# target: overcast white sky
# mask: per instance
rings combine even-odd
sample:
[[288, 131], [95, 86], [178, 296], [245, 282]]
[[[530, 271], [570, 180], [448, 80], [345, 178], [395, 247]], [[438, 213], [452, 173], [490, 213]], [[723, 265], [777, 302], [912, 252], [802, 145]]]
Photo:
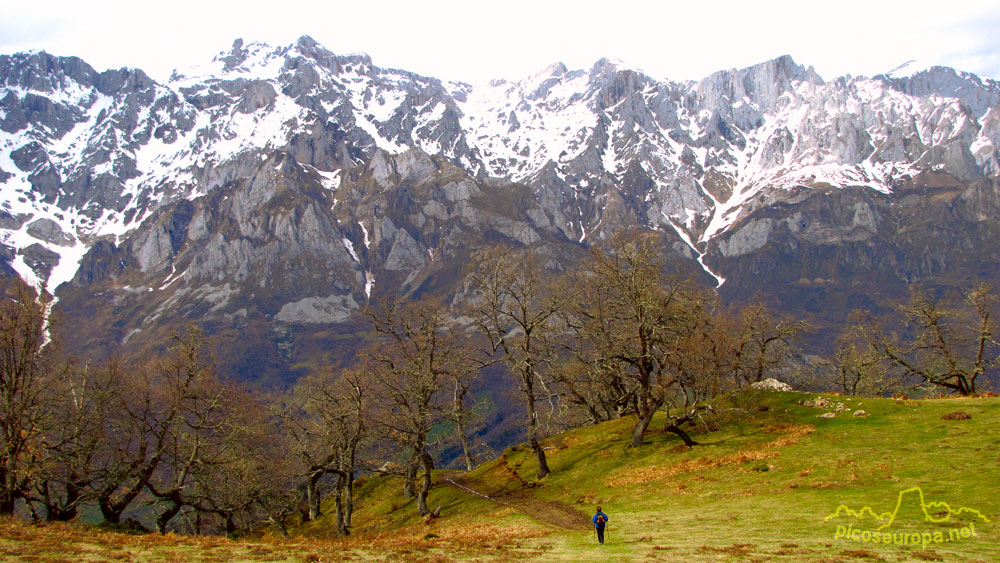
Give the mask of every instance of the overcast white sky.
[[284, 46], [307, 34], [335, 53], [366, 51], [378, 66], [400, 68], [444, 79], [478, 83], [494, 78], [522, 78], [557, 60], [572, 68], [586, 68], [602, 57], [616, 57], [660, 79], [699, 79], [719, 69], [749, 66], [787, 53], [828, 79], [846, 74], [869, 75], [885, 72], [908, 60], [947, 65], [996, 79], [1000, 78], [1000, 3], [996, 0], [844, 0], [821, 2], [807, 0], [751, 1], [664, 1], [612, 0], [603, 2], [530, 0], [325, 1], [281, 0], [169, 0], [165, 3], [128, 0], [5, 1], [0, 11], [0, 54], [38, 48], [57, 55], [78, 55], [99, 70], [126, 66], [142, 68], [155, 78], [164, 81], [175, 67], [181, 69], [209, 61], [218, 51], [227, 50], [235, 38]]

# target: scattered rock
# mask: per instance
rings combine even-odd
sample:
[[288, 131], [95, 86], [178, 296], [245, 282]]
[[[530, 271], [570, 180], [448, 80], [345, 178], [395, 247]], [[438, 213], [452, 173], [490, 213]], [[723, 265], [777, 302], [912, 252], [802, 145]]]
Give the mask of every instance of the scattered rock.
[[768, 378], [761, 381], [750, 384], [753, 389], [771, 391], [793, 391], [792, 387], [785, 383], [779, 381], [773, 378]]
[[46, 247], [38, 243], [34, 243], [19, 251], [23, 257], [24, 261], [41, 280], [47, 280], [55, 266], [59, 264], [60, 256]]
[[943, 416], [942, 419], [945, 420], [964, 420], [972, 418], [968, 413], [961, 411], [954, 411]]
[[385, 462], [382, 466], [375, 470], [377, 473], [384, 474], [398, 474], [402, 472], [402, 467], [395, 463], [391, 462]]
[[836, 417], [836, 413], [834, 412], [827, 412], [816, 416], [820, 418], [834, 418]]
[[440, 513], [443, 507], [439, 505], [432, 511], [425, 515], [424, 520], [424, 525], [429, 525], [432, 521], [432, 520], [440, 517]]
[[803, 401], [799, 403], [806, 407], [832, 410], [832, 413], [825, 413], [832, 416], [823, 416], [826, 418], [833, 418], [835, 414], [847, 410], [847, 406], [842, 402], [834, 402], [830, 399], [822, 397], [817, 397], [816, 399]]
[[38, 239], [60, 246], [73, 246], [75, 243], [75, 238], [64, 232], [58, 224], [51, 219], [45, 218], [41, 218], [30, 223], [27, 228], [28, 234]]
[[[0, 209], [0, 228], [15, 230], [19, 230], [26, 221], [31, 218], [31, 214], [19, 214], [13, 215], [4, 210]], [[4, 181], [1, 178], [0, 181]]]
[[861, 410], [858, 410], [854, 411], [853, 416], [858, 417], [867, 417], [868, 415], [867, 411]]
[[826, 408], [830, 404], [830, 400], [822, 397], [818, 397], [814, 400], [807, 400], [802, 403], [803, 406], [813, 408]]

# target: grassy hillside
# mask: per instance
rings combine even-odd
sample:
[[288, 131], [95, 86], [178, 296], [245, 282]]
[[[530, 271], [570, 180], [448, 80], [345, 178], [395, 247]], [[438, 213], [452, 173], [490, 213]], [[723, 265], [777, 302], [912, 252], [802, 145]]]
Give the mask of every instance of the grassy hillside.
[[[402, 500], [399, 477], [367, 478], [359, 488], [353, 537], [334, 540], [335, 526], [326, 518], [295, 528], [298, 537], [288, 540], [265, 539], [255, 543], [172, 539], [184, 547], [184, 560], [306, 561], [341, 560], [481, 560], [526, 559], [580, 561], [666, 560], [695, 562], [720, 561], [929, 561], [1000, 562], [1000, 398], [917, 401], [831, 397], [823, 409], [798, 404], [818, 396], [796, 393], [760, 393], [735, 397], [719, 409], [718, 416], [693, 434], [700, 445], [687, 449], [675, 435], [660, 433], [657, 420], [644, 448], [626, 449], [632, 421], [624, 420], [569, 431], [545, 441], [553, 474], [537, 484], [530, 449], [518, 445], [472, 472], [438, 471], [428, 504], [441, 507], [441, 517], [425, 525], [411, 502]], [[46, 530], [7, 523], [0, 533], [0, 557], [24, 556], [24, 544], [11, 529]], [[607, 544], [598, 547], [588, 518], [598, 503], [610, 517]], [[174, 560], [179, 557], [176, 545], [166, 552], [153, 545], [131, 560]], [[951, 421], [941, 418], [958, 410], [972, 418]], [[213, 559], [212, 551], [229, 553], [225, 559]], [[842, 408], [834, 419], [818, 416]], [[867, 416], [852, 416], [855, 410], [866, 410]], [[216, 547], [197, 547], [207, 541]]]

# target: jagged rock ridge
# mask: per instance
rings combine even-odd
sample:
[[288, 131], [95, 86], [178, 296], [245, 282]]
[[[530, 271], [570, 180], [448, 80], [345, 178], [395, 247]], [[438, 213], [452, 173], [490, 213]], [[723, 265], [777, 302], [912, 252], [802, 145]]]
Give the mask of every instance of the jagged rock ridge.
[[[336, 55], [307, 37], [279, 48], [239, 40], [205, 67], [176, 74], [160, 85], [138, 70], [96, 71], [81, 60], [33, 52], [0, 56], [0, 237], [6, 271], [55, 291], [67, 309], [115, 312], [94, 336], [125, 344], [167, 319], [211, 319], [245, 333], [256, 321], [276, 335], [290, 328], [347, 321], [374, 293], [450, 292], [470, 248], [496, 240], [541, 245], [567, 258], [617, 230], [637, 225], [662, 231], [668, 248], [732, 296], [791, 280], [834, 280], [840, 274], [874, 268], [902, 284], [943, 273], [945, 264], [974, 263], [974, 258], [914, 258], [924, 237], [895, 237], [915, 211], [932, 213], [973, 247], [993, 232], [996, 179], [1000, 166], [1000, 85], [940, 66], [907, 76], [843, 77], [826, 81], [786, 56], [741, 70], [720, 71], [698, 82], [661, 81], [609, 59], [577, 71], [556, 63], [521, 81], [471, 86], [378, 67], [365, 55]], [[848, 265], [838, 253], [860, 262]]]

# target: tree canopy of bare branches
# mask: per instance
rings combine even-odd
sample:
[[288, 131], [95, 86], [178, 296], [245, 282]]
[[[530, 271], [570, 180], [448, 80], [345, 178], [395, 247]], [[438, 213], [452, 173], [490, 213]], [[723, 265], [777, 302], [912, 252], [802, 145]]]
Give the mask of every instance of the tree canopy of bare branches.
[[595, 249], [591, 258], [585, 265], [579, 284], [585, 287], [575, 305], [573, 325], [582, 348], [579, 354], [589, 368], [607, 377], [606, 388], [620, 390], [624, 394], [617, 398], [621, 411], [632, 410], [638, 418], [629, 444], [639, 447], [653, 416], [666, 403], [670, 388], [682, 382], [675, 370], [679, 343], [688, 337], [704, 307], [703, 300], [684, 283], [666, 279], [654, 236], [622, 233], [613, 237], [609, 251]]
[[307, 511], [304, 520], [313, 520], [321, 515], [321, 497], [320, 480], [327, 475], [333, 475], [337, 526], [341, 535], [348, 535], [353, 507], [353, 484], [360, 447], [367, 436], [372, 402], [372, 378], [363, 366], [339, 372], [328, 369], [318, 370], [300, 380], [279, 410], [283, 428], [287, 435], [294, 454], [295, 473], [303, 482], [307, 505]]
[[48, 396], [49, 385], [55, 378], [51, 347], [47, 347], [46, 317], [48, 305], [23, 284], [17, 284], [11, 295], [5, 295], [0, 302], [0, 514], [13, 514], [17, 500], [28, 491], [37, 467], [34, 461], [41, 455], [43, 434], [53, 405]]
[[[365, 355], [376, 378], [374, 393], [381, 407], [375, 411], [375, 419], [391, 438], [410, 450], [404, 484], [404, 494], [408, 499], [416, 495], [417, 509], [422, 516], [430, 512], [425, 502], [431, 486], [431, 472], [435, 464], [428, 448], [431, 430], [442, 421], [448, 409], [444, 391], [448, 382], [454, 380], [456, 370], [463, 369], [455, 360], [461, 357], [460, 342], [455, 328], [442, 304], [431, 300], [403, 305], [393, 302], [386, 302], [381, 309], [368, 311], [375, 329], [384, 339], [366, 350]], [[416, 472], [423, 467], [422, 485], [416, 488]]]
[[471, 313], [478, 329], [487, 342], [487, 356], [500, 358], [516, 376], [526, 410], [526, 423], [529, 443], [538, 463], [537, 479], [541, 479], [550, 473], [546, 457], [539, 440], [538, 400], [555, 396], [547, 384], [547, 374], [556, 358], [555, 338], [559, 333], [559, 315], [571, 298], [569, 292], [559, 292], [547, 281], [538, 255], [531, 249], [515, 252], [507, 247], [499, 246], [482, 251], [476, 256], [470, 277], [474, 294], [471, 304]]
[[906, 335], [902, 337], [861, 322], [853, 326], [876, 355], [876, 359], [888, 360], [901, 373], [901, 377], [914, 379], [932, 387], [947, 389], [962, 395], [976, 394], [977, 385], [1000, 364], [1000, 345], [997, 341], [994, 315], [997, 299], [988, 286], [980, 285], [963, 293], [961, 299], [953, 301], [935, 299], [922, 292], [915, 292], [908, 303], [899, 308]]

